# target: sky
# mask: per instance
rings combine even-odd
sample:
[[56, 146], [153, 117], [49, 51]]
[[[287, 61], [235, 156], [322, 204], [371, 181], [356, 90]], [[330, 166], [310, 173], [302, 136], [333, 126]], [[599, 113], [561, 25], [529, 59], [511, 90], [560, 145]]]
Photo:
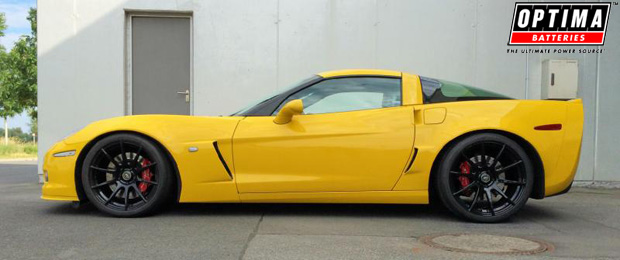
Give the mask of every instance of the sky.
[[[29, 8], [36, 7], [36, 0], [0, 0], [0, 12], [5, 13], [6, 21], [8, 27], [4, 37], [0, 37], [0, 44], [4, 46], [8, 52], [13, 46], [15, 41], [17, 41], [21, 35], [25, 35], [30, 34], [30, 24], [27, 19]], [[30, 130], [28, 125], [30, 120], [26, 113], [22, 113], [22, 114], [10, 119], [9, 120], [9, 128], [20, 127], [25, 132], [29, 132]]]

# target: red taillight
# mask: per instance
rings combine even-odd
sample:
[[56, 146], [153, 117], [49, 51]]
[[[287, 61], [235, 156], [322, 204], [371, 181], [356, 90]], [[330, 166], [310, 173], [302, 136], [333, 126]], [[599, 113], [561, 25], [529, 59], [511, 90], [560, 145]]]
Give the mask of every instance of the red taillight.
[[547, 125], [542, 125], [534, 127], [535, 130], [551, 131], [556, 130], [561, 130], [562, 128], [562, 124], [549, 124]]

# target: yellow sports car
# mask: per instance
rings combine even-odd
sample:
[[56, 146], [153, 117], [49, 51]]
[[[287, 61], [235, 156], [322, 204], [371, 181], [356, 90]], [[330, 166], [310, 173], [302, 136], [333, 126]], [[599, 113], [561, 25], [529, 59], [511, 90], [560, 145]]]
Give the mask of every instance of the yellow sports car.
[[376, 70], [343, 70], [320, 73], [229, 116], [220, 117], [157, 115], [127, 116], [98, 121], [57, 143], [47, 152], [43, 166], [45, 183], [42, 189], [42, 199], [90, 202], [103, 212], [116, 216], [129, 217], [152, 213], [168, 202], [298, 203], [380, 203], [425, 204], [435, 197], [457, 215], [476, 222], [497, 222], [512, 216], [531, 198], [539, 199], [569, 191], [578, 163], [582, 136], [583, 112], [581, 100], [518, 100], [461, 84], [394, 71]]

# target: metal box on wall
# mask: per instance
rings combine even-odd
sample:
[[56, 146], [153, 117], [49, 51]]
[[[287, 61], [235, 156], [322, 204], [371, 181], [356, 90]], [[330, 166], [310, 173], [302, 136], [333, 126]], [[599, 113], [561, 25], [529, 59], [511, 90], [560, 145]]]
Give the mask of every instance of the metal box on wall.
[[545, 60], [542, 65], [542, 82], [541, 91], [542, 89], [541, 98], [544, 99], [573, 99], [577, 97], [578, 83], [578, 60]]

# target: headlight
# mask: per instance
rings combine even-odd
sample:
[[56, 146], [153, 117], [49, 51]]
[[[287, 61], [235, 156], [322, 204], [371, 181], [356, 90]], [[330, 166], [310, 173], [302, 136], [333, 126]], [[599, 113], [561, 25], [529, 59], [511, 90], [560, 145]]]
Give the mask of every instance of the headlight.
[[55, 157], [66, 157], [75, 155], [75, 150], [69, 150], [71, 151], [67, 151], [55, 153], [52, 155]]

